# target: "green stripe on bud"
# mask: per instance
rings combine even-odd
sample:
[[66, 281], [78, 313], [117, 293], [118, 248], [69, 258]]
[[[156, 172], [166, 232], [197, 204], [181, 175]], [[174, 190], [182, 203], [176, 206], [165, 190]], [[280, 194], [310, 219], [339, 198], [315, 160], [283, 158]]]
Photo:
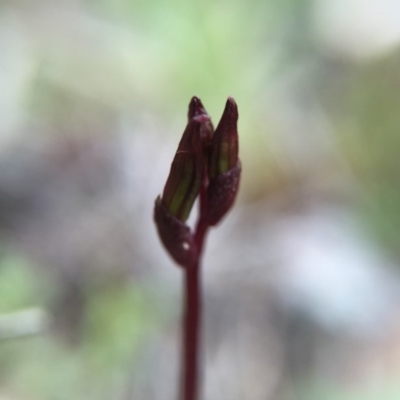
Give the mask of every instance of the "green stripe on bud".
[[232, 98], [228, 98], [222, 117], [214, 133], [209, 150], [208, 166], [209, 184], [207, 192], [207, 220], [209, 225], [213, 226], [219, 223], [232, 206], [236, 197], [239, 186], [241, 171], [241, 165], [238, 156], [238, 134], [237, 130], [238, 112], [236, 103]]
[[229, 97], [226, 104], [222, 117], [215, 131], [211, 142], [208, 167], [210, 180], [211, 179], [230, 170], [236, 166], [238, 162], [238, 136], [237, 127], [238, 113], [237, 106], [233, 98]]
[[207, 130], [211, 123], [210, 118], [206, 113], [199, 100], [195, 97], [196, 101], [192, 100], [189, 107], [189, 122], [184, 132], [173, 161], [171, 167], [170, 173], [163, 192], [162, 201], [169, 213], [184, 222], [187, 220], [195, 200], [199, 193], [206, 167], [204, 159], [204, 143], [202, 137]]

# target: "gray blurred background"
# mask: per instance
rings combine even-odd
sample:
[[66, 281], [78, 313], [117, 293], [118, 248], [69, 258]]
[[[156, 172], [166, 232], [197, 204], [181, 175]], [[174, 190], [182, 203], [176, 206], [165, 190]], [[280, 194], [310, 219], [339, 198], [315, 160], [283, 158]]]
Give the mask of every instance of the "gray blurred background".
[[0, 0], [0, 400], [177, 400], [182, 275], [160, 245], [151, 216], [155, 197], [161, 192], [178, 142], [186, 123], [187, 104], [194, 94], [201, 98], [214, 122], [218, 122], [228, 95], [235, 97], [240, 111], [239, 128], [243, 173], [239, 199], [226, 220], [209, 234], [204, 262], [204, 400], [399, 400], [400, 390], [400, 3], [396, 0], [206, 0], [201, 2], [125, 0]]

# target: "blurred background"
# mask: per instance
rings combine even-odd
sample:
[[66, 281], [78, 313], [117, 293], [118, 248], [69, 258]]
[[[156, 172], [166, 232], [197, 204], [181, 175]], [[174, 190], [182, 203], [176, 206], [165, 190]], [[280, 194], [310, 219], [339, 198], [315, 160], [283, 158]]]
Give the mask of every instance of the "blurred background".
[[185, 126], [188, 101], [194, 94], [201, 98], [214, 122], [218, 122], [228, 95], [235, 97], [239, 107], [240, 152], [243, 166], [241, 189], [236, 205], [222, 225], [209, 234], [204, 263], [204, 400], [394, 400], [400, 398], [400, 6], [397, 0], [206, 0], [201, 2], [125, 0], [1, 0], [0, 5], [0, 400], [177, 400], [182, 276], [159, 242], [152, 219], [153, 202], [163, 188], [175, 149]]

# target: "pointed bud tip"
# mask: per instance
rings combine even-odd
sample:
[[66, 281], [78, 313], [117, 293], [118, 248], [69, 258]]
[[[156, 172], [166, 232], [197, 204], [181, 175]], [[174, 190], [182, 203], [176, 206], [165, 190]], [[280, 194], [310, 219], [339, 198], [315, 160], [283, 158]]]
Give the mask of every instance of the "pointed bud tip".
[[226, 102], [225, 110], [224, 111], [223, 115], [226, 115], [236, 120], [238, 119], [238, 110], [237, 105], [233, 97], [229, 96]]
[[193, 96], [189, 104], [188, 116], [189, 120], [193, 119], [195, 117], [203, 114], [207, 115], [207, 113], [201, 101], [198, 97], [194, 96]]
[[201, 101], [197, 96], [193, 96], [190, 102], [191, 104], [195, 104], [200, 103], [201, 105]]

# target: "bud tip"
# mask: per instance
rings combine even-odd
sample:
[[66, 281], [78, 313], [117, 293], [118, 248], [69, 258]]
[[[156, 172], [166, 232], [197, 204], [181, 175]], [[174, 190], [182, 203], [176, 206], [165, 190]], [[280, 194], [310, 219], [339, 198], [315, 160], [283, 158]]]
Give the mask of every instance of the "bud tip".
[[188, 117], [189, 121], [195, 117], [203, 114], [207, 115], [207, 113], [201, 101], [198, 97], [194, 96], [193, 96], [189, 104]]

